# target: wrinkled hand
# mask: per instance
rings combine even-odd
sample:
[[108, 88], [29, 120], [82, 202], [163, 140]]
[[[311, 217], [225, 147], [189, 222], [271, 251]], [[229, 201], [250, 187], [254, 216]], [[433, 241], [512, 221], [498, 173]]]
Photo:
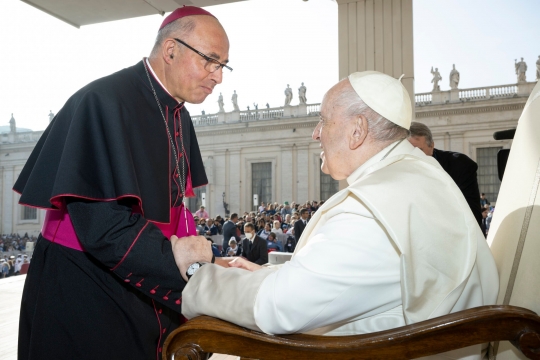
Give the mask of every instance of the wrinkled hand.
[[187, 281], [186, 271], [190, 265], [196, 262], [211, 262], [212, 256], [211, 244], [204, 236], [191, 236], [179, 238], [174, 235], [169, 239], [172, 245], [173, 254], [178, 268], [179, 268], [181, 276]]
[[246, 259], [242, 257], [237, 257], [230, 261], [229, 263], [229, 267], [234, 267], [244, 269], [250, 271], [256, 271], [262, 268], [260, 265], [253, 263]]

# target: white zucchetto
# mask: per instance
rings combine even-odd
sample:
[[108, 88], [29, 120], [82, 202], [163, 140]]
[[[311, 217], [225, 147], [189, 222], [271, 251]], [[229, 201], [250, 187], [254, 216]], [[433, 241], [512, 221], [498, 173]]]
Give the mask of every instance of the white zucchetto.
[[412, 120], [412, 112], [411, 101], [408, 92], [400, 81], [402, 76], [398, 80], [388, 75], [375, 71], [365, 71], [363, 72], [357, 72], [350, 74], [348, 78], [354, 90], [367, 105], [376, 112], [388, 120], [408, 130]]

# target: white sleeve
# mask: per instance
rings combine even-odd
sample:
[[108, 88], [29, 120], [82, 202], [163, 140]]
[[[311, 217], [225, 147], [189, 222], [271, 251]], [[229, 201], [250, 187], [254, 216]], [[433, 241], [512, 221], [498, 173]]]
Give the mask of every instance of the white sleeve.
[[255, 301], [254, 314], [256, 325], [265, 332], [271, 334], [302, 333], [321, 327], [341, 322], [356, 320], [383, 312], [401, 304], [400, 275], [400, 257], [382, 226], [356, 198], [350, 197], [339, 207], [344, 210], [332, 217], [313, 234], [308, 242], [291, 260], [263, 280]]

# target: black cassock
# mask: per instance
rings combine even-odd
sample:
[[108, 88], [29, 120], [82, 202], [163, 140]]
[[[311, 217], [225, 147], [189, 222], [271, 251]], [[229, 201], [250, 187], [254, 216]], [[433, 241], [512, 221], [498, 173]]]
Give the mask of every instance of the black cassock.
[[[53, 211], [67, 211], [84, 252], [61, 245], [39, 236], [24, 287], [20, 319], [18, 359], [149, 359], [161, 357], [161, 347], [167, 335], [181, 323], [181, 292], [185, 285], [173, 258], [170, 241], [154, 223], [169, 223], [170, 207], [180, 206], [182, 199], [174, 157], [163, 118], [151, 89], [143, 61], [136, 65], [90, 83], [73, 95], [59, 112], [41, 137], [13, 188], [21, 194], [20, 203]], [[172, 135], [182, 170], [182, 161], [187, 174], [186, 189], [187, 196], [193, 193], [192, 188], [205, 185], [207, 180], [193, 126], [188, 111], [166, 92], [149, 73]]]

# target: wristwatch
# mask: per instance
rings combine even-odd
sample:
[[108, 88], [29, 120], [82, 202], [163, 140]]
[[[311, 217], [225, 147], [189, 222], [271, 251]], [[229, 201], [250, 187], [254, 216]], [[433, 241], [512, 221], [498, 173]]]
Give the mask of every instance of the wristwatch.
[[199, 262], [195, 262], [189, 266], [186, 272], [186, 275], [188, 279], [188, 281], [198, 269], [204, 265], [204, 263]]
[[[187, 275], [188, 280], [193, 276], [195, 272], [201, 268], [205, 263], [199, 262], [195, 262], [189, 266], [186, 272], [186, 277]], [[215, 255], [213, 255], [212, 258], [211, 263], [214, 263], [215, 261]]]

